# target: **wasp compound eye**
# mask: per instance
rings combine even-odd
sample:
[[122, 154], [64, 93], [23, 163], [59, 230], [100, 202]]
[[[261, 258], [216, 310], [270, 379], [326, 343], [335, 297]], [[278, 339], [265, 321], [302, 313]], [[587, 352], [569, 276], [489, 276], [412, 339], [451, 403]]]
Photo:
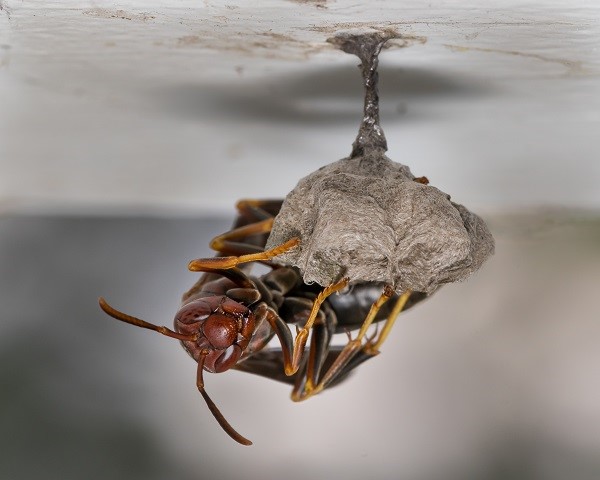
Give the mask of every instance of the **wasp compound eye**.
[[211, 313], [212, 310], [209, 304], [201, 300], [197, 300], [184, 305], [177, 313], [175, 319], [176, 323], [179, 322], [185, 325], [190, 325], [207, 319]]

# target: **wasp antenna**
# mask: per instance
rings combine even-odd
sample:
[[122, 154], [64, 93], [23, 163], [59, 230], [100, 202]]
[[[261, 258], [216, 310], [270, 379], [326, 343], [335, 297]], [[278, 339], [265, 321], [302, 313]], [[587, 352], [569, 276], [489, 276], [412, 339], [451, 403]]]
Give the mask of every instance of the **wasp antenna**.
[[207, 393], [204, 388], [199, 388], [199, 390], [207, 404], [208, 407], [220, 425], [227, 434], [233, 439], [239, 443], [247, 446], [252, 445], [252, 441], [244, 437], [235, 430], [227, 421], [222, 414], [218, 408], [211, 399]]
[[99, 302], [100, 308], [108, 315], [118, 320], [143, 328], [149, 329], [157, 332], [169, 337], [184, 341], [193, 341], [197, 340], [197, 335], [187, 335], [178, 333], [163, 326], [158, 326], [116, 310], [106, 302], [104, 298], [100, 297]]
[[203, 375], [203, 369], [205, 354], [200, 357], [198, 362], [197, 379], [197, 387], [204, 399], [209, 409], [219, 424], [228, 435], [234, 440], [243, 445], [247, 446], [252, 445], [252, 442], [237, 432], [228, 422], [214, 403], [204, 388]]

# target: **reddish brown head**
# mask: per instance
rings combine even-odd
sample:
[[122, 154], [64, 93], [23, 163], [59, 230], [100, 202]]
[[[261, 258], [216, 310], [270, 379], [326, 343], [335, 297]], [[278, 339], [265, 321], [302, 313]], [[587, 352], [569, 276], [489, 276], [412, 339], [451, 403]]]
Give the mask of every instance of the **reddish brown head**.
[[238, 361], [251, 340], [255, 327], [255, 318], [250, 309], [226, 296], [209, 296], [193, 300], [182, 306], [175, 316], [175, 327], [177, 331], [185, 335], [196, 335], [196, 339], [191, 341], [182, 341], [184, 347], [197, 362], [204, 355], [204, 369], [212, 373], [220, 373], [233, 367]]
[[211, 411], [226, 433], [239, 443], [250, 446], [252, 442], [240, 435], [226, 420], [205, 391], [202, 373], [204, 369], [211, 372], [222, 372], [234, 366], [251, 339], [255, 323], [254, 316], [248, 308], [223, 295], [214, 295], [196, 299], [184, 305], [178, 312], [175, 318], [176, 332], [165, 327], [158, 326], [119, 311], [110, 306], [103, 298], [99, 299], [100, 306], [109, 316], [127, 323], [152, 330], [181, 341], [186, 349], [198, 363], [196, 385]]

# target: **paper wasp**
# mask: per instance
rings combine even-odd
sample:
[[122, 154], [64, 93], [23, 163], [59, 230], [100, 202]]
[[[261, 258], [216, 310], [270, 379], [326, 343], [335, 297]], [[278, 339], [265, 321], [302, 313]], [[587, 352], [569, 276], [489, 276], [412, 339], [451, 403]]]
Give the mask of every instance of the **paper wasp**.
[[[152, 324], [114, 309], [101, 297], [100, 306], [109, 315], [126, 323], [153, 330], [179, 341], [197, 363], [197, 387], [217, 421], [233, 439], [245, 445], [252, 444], [228, 423], [205, 391], [203, 372], [220, 373], [232, 368], [292, 384], [292, 400], [303, 400], [345, 379], [349, 372], [366, 360], [377, 354], [399, 313], [425, 298], [425, 294], [409, 291], [397, 296], [389, 286], [371, 283], [349, 284], [345, 277], [326, 287], [305, 284], [298, 268], [277, 264], [272, 261], [277, 255], [296, 246], [300, 240], [296, 238], [265, 252], [264, 247], [274, 219], [282, 205], [282, 200], [244, 200], [237, 203], [238, 215], [232, 230], [214, 238], [210, 246], [219, 253], [216, 257], [195, 260], [189, 263], [189, 270], [203, 272], [202, 276], [183, 296], [181, 309], [175, 315], [174, 330]], [[268, 266], [271, 271], [261, 276], [250, 276], [249, 269], [255, 261]], [[333, 334], [347, 331], [349, 341], [343, 346], [332, 346]], [[368, 326], [381, 321], [386, 321], [377, 335], [367, 336]], [[275, 335], [278, 339], [278, 347], [272, 348], [267, 345]], [[291, 334], [290, 325], [295, 325], [296, 335]]]

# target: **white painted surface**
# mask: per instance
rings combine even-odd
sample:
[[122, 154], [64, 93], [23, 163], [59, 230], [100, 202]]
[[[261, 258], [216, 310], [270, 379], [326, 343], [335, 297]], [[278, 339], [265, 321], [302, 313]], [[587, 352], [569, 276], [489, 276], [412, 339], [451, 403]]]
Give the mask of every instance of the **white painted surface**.
[[410, 165], [416, 175], [427, 175], [433, 183], [473, 209], [497, 209], [548, 204], [595, 208], [600, 207], [600, 134], [600, 6], [594, 1], [487, 2], [351, 1], [305, 2], [280, 0], [215, 2], [209, 1], [0, 1], [0, 200], [4, 211], [43, 210], [180, 210], [227, 209], [240, 197], [283, 196], [298, 179], [318, 167], [347, 155], [359, 124], [362, 92], [355, 59], [328, 46], [324, 40], [339, 29], [393, 26], [406, 35], [425, 37], [427, 43], [385, 52], [381, 58], [382, 122], [388, 138], [390, 158]]

